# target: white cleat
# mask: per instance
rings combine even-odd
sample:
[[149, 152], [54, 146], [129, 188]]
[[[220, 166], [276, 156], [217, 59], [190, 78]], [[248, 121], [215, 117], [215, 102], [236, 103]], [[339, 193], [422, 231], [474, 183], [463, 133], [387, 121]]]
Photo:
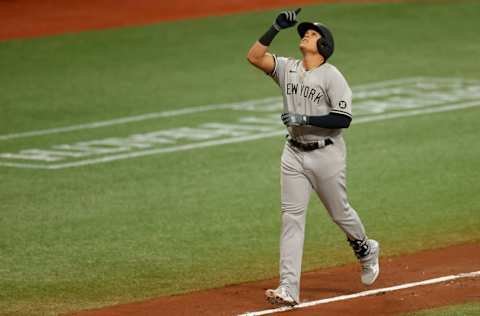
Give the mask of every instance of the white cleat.
[[291, 306], [291, 307], [297, 305], [298, 303], [287, 293], [286, 289], [281, 286], [274, 290], [273, 289], [269, 289], [265, 292], [266, 300], [270, 303], [274, 305]]
[[379, 257], [380, 247], [378, 242], [374, 240], [368, 240], [369, 246], [370, 248], [370, 252], [368, 256], [360, 260], [361, 266], [362, 264], [361, 280], [364, 285], [371, 285], [375, 282], [378, 277], [380, 271], [379, 262]]

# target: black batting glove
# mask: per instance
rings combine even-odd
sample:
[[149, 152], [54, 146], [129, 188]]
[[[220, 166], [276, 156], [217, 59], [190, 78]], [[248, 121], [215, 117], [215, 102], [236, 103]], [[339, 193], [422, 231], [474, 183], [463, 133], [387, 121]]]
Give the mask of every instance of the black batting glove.
[[287, 113], [282, 113], [281, 118], [285, 126], [300, 126], [307, 125], [308, 121], [308, 116], [306, 115], [290, 113], [286, 112]]
[[273, 27], [278, 31], [294, 26], [297, 22], [296, 18], [298, 14], [301, 10], [301, 8], [299, 8], [294, 11], [293, 10], [289, 11], [284, 11], [279, 14], [275, 20], [273, 24]]

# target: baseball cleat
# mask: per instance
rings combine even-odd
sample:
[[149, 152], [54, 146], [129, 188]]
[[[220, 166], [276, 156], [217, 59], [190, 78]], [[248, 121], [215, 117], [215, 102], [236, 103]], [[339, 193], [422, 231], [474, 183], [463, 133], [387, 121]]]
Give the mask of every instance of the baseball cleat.
[[374, 283], [378, 277], [380, 271], [379, 262], [379, 257], [380, 247], [378, 242], [374, 240], [369, 240], [370, 253], [364, 258], [360, 259], [360, 262], [362, 266], [361, 278], [361, 282], [365, 285], [370, 285]]
[[266, 300], [273, 305], [292, 306], [290, 307], [297, 305], [298, 303], [287, 293], [286, 289], [282, 287], [278, 287], [277, 289], [273, 290], [274, 289], [269, 289], [265, 292]]

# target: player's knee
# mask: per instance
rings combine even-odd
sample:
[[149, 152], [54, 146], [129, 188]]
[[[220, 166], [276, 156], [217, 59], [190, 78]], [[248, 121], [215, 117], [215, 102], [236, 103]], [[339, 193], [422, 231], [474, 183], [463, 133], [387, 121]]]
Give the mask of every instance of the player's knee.
[[304, 214], [297, 214], [283, 213], [282, 216], [282, 220], [284, 231], [288, 232], [292, 232], [295, 234], [304, 231], [305, 222], [305, 218]]
[[282, 203], [281, 208], [282, 213], [295, 214], [299, 215], [304, 213], [305, 211], [305, 206], [299, 204], [291, 203]]

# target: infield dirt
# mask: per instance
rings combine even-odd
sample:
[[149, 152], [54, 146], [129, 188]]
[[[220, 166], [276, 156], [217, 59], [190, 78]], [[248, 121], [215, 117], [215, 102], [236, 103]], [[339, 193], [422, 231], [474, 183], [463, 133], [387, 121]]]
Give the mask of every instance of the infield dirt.
[[19, 38], [26, 38], [67, 33], [75, 33], [88, 30], [104, 29], [137, 25], [143, 25], [161, 22], [205, 17], [210, 16], [219, 16], [243, 12], [264, 10], [292, 6], [309, 5], [323, 3], [346, 2], [400, 2], [393, 0], [302, 0], [298, 1], [290, 0], [231, 1], [209, 0], [200, 1], [192, 0], [167, 1], [147, 0], [126, 0], [122, 1], [110, 0], [72, 0], [68, 1], [54, 0], [42, 1], [25, 0], [21, 1], [0, 1], [0, 20], [2, 24], [0, 31], [0, 41]]
[[[444, 276], [480, 270], [480, 242], [465, 244], [424, 251], [417, 253], [381, 259], [381, 275], [372, 288], [361, 285], [358, 265], [349, 265], [303, 273], [302, 278], [301, 302], [310, 301], [356, 293], [370, 289], [382, 288]], [[278, 285], [278, 278], [261, 281], [229, 286], [221, 288], [168, 297], [163, 297], [142, 302], [120, 305], [98, 310], [80, 312], [72, 315], [78, 316], [149, 315], [232, 315], [273, 308], [264, 299], [264, 290]], [[353, 310], [355, 316], [380, 315], [391, 315], [458, 303], [480, 300], [480, 278], [468, 278], [454, 281], [416, 287], [388, 293], [326, 304], [282, 313], [286, 315], [327, 315], [331, 316], [352, 315]]]

